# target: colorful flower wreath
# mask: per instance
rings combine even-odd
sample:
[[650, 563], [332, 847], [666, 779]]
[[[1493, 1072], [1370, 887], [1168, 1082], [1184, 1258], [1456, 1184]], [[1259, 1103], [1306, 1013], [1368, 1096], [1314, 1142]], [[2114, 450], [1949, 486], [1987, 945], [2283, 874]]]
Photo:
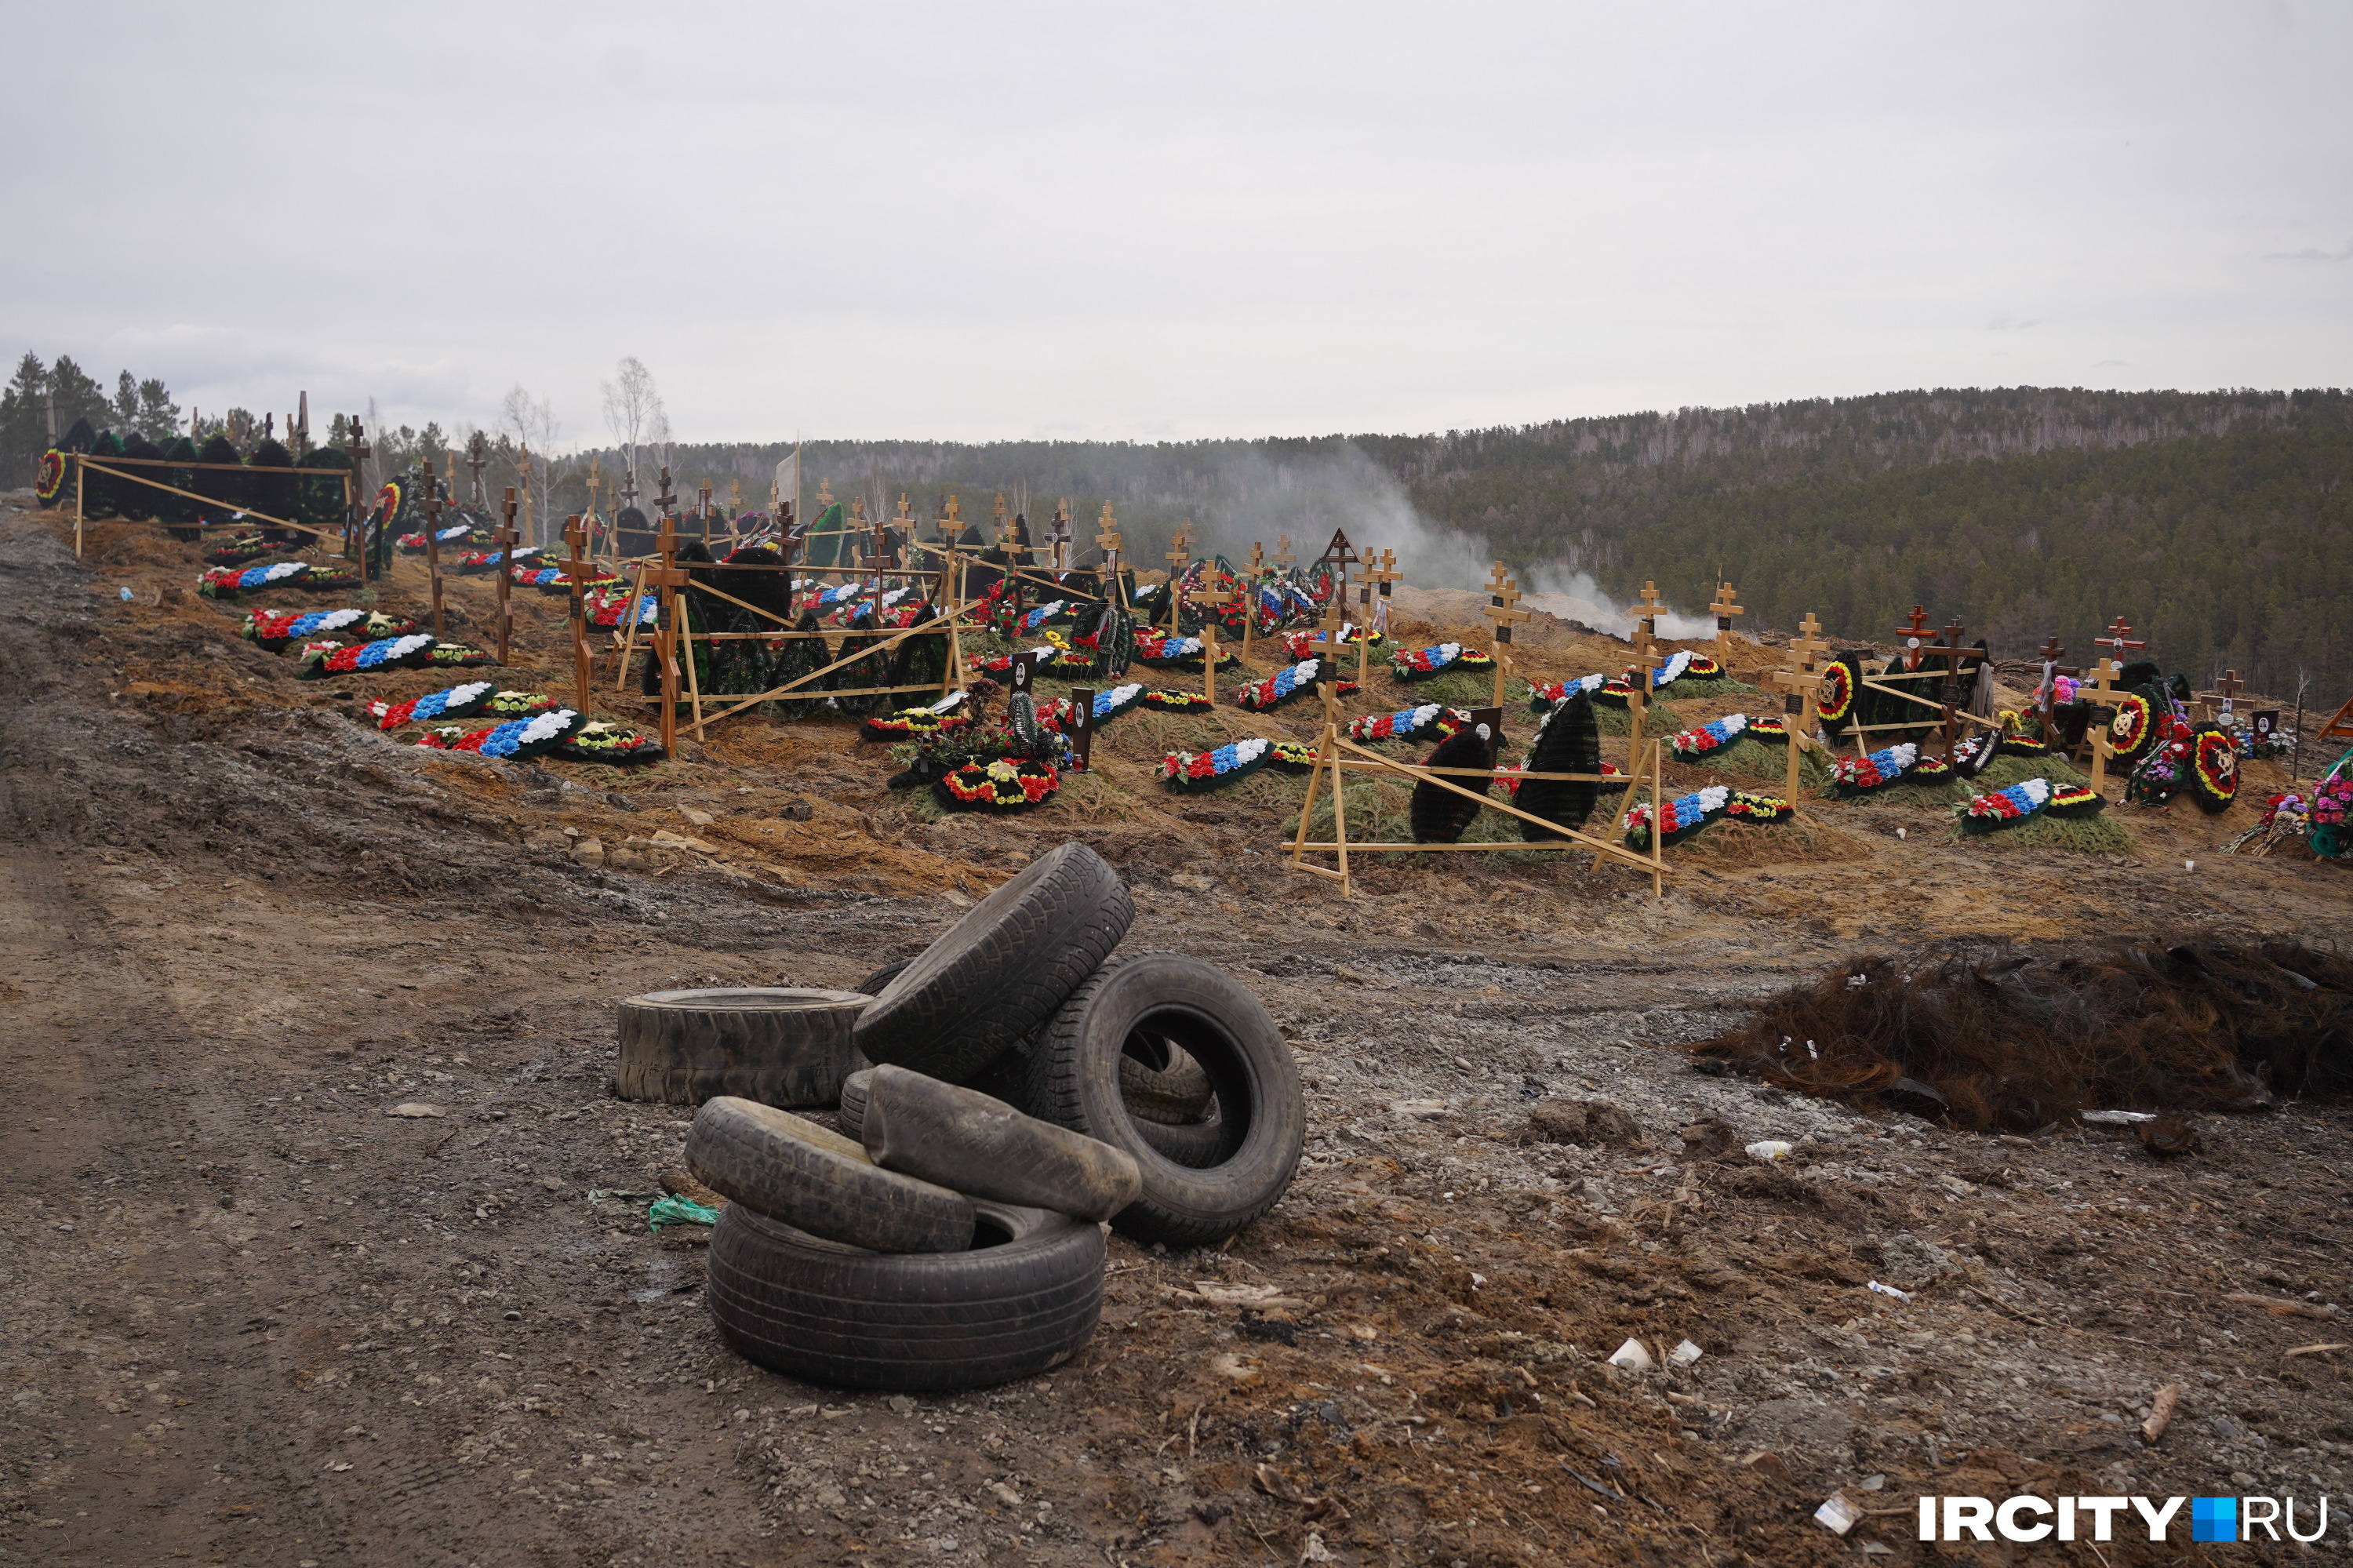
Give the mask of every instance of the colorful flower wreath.
[[[1653, 673], [1651, 689], [1656, 693], [1688, 676], [1694, 656], [1687, 651], [1676, 651]], [[1640, 673], [1639, 666], [1628, 665], [1622, 673], [1630, 686]]]
[[1681, 678], [1698, 681], [1714, 682], [1728, 678], [1729, 673], [1719, 661], [1704, 653], [1691, 652]]
[[1398, 740], [1424, 743], [1451, 736], [1472, 723], [1469, 711], [1439, 704], [1428, 704], [1387, 714], [1363, 715], [1349, 722], [1348, 737], [1362, 744]]
[[1677, 734], [1672, 740], [1672, 752], [1680, 760], [1694, 760], [1731, 744], [1749, 729], [1750, 721], [1746, 715], [1736, 714], [1705, 724], [1696, 728]]
[[[461, 556], [455, 568], [460, 575], [471, 575], [494, 571], [506, 563], [506, 553], [501, 550], [469, 551]], [[519, 564], [530, 561], [543, 554], [542, 546], [527, 546], [516, 548], [512, 554], [513, 562]]]
[[543, 592], [563, 585], [565, 581], [563, 569], [555, 567], [536, 567], [529, 563], [519, 563], [510, 571], [513, 587], [533, 588]]
[[1199, 753], [1170, 753], [1164, 757], [1159, 767], [1165, 786], [1176, 792], [1202, 792], [1233, 783], [1256, 771], [1268, 761], [1275, 742], [1261, 737], [1250, 737]]
[[366, 712], [378, 722], [380, 729], [389, 731], [412, 722], [424, 723], [438, 719], [468, 717], [480, 712], [491, 698], [495, 683], [478, 680], [395, 704], [382, 700], [369, 703]]
[[[1144, 686], [1137, 683], [1128, 683], [1095, 693], [1092, 706], [1092, 724], [1100, 726], [1134, 709], [1145, 694]], [[1073, 710], [1071, 699], [1064, 696], [1038, 710], [1038, 721], [1042, 727], [1058, 732], [1065, 731]]]
[[269, 566], [245, 568], [221, 567], [208, 569], [201, 576], [198, 592], [203, 598], [231, 599], [242, 593], [281, 588], [312, 590], [337, 589], [359, 587], [360, 579], [357, 574], [337, 567], [297, 562], [281, 562]]
[[[462, 541], [470, 543], [489, 543], [489, 535], [484, 533], [479, 540], [475, 537], [478, 531], [471, 522], [461, 522], [438, 530], [433, 538], [437, 544], [446, 547]], [[427, 541], [426, 531], [420, 531], [397, 536], [396, 547], [402, 554], [416, 556], [427, 554]], [[398, 503], [395, 491], [395, 507]]]
[[970, 727], [974, 721], [970, 714], [954, 709], [944, 712], [929, 705], [906, 708], [867, 719], [860, 726], [860, 738], [879, 741], [955, 733]]
[[1943, 756], [1923, 752], [1904, 775], [1905, 782], [1939, 782], [1950, 778], [1954, 771], [1953, 766]]
[[42, 454], [37, 466], [35, 490], [37, 499], [44, 503], [53, 503], [60, 493], [68, 467], [62, 450], [51, 447]]
[[430, 634], [417, 633], [375, 640], [364, 643], [347, 645], [331, 642], [306, 643], [301, 650], [297, 678], [310, 680], [334, 674], [358, 673], [421, 666], [428, 662], [437, 641]]
[[200, 557], [206, 564], [216, 567], [242, 567], [272, 553], [279, 553], [295, 547], [273, 543], [258, 533], [234, 535], [207, 548]]
[[350, 633], [375, 641], [412, 634], [418, 629], [415, 620], [355, 608], [326, 611], [290, 612], [258, 610], [249, 613], [241, 629], [242, 637], [277, 652], [294, 642], [330, 635]]
[[1078, 608], [1070, 600], [1058, 599], [1042, 603], [1024, 612], [1015, 623], [1014, 635], [1019, 637], [1034, 634], [1051, 622], [1072, 620]]
[[2043, 741], [2006, 730], [2000, 737], [1999, 749], [2000, 755], [2031, 758], [2047, 757], [2052, 749]]
[[1662, 843], [1673, 843], [1688, 837], [1726, 812], [1732, 793], [1728, 786], [1715, 785], [1670, 800], [1654, 810], [1648, 802], [1637, 802], [1627, 810], [1622, 821], [1625, 843], [1637, 850], [1648, 849], [1654, 825], [1662, 835]]
[[2014, 825], [2042, 811], [2052, 800], [2053, 789], [2049, 779], [2031, 778], [2005, 789], [1975, 797], [1955, 811], [1966, 832], [1983, 832]]
[[1918, 762], [1918, 747], [1912, 743], [1905, 743], [1860, 758], [1840, 757], [1832, 763], [1832, 786], [1841, 794], [1856, 794], [1881, 788], [1898, 780]]
[[[1287, 633], [1281, 639], [1291, 658], [1296, 660], [1310, 657], [1323, 645], [1324, 633], [1318, 629], [1310, 628]], [[1336, 640], [1341, 644], [1365, 644], [1376, 646], [1388, 640], [1386, 633], [1344, 621]]]
[[2094, 815], [2105, 809], [2107, 803], [2105, 798], [2084, 784], [2060, 784], [2053, 789], [2046, 810], [2049, 815], [2058, 818], [2080, 818]]
[[1787, 744], [1790, 733], [1786, 719], [1776, 715], [1753, 715], [1749, 717], [1746, 733], [1748, 738], [1765, 743]]
[[459, 668], [495, 665], [500, 662], [489, 652], [468, 645], [439, 641], [433, 647], [426, 662], [432, 668]]
[[1598, 692], [1609, 679], [1605, 675], [1598, 673], [1573, 681], [1546, 683], [1533, 687], [1529, 701], [1531, 713], [1544, 714], [1567, 696], [1581, 692], [1590, 694]]
[[2110, 724], [2108, 743], [2112, 756], [2120, 763], [2132, 765], [2147, 756], [2158, 738], [2154, 715], [2148, 698], [2137, 692], [2112, 693], [2116, 710]]
[[625, 766], [662, 761], [668, 754], [658, 739], [623, 726], [600, 721], [589, 723], [559, 743], [554, 754], [566, 760], [617, 766]]
[[585, 716], [571, 709], [560, 709], [533, 717], [512, 719], [489, 728], [467, 732], [458, 726], [426, 731], [417, 743], [436, 748], [470, 751], [502, 759], [521, 759], [544, 754], [586, 727]]
[[1060, 789], [1059, 772], [1050, 763], [1001, 758], [986, 763], [969, 762], [948, 772], [934, 784], [935, 793], [941, 805], [947, 810], [1005, 811], [1029, 809], [1044, 801]]
[[1759, 822], [1779, 822], [1794, 814], [1794, 805], [1787, 800], [1757, 792], [1734, 790], [1726, 808], [1726, 815]]
[[502, 688], [486, 700], [480, 711], [502, 720], [529, 717], [554, 711], [562, 705], [544, 694]]
[[1311, 771], [1316, 765], [1320, 752], [1320, 746], [1315, 742], [1276, 741], [1269, 754], [1266, 765], [1281, 772], [1297, 774]]
[[[1204, 663], [1205, 645], [1199, 637], [1174, 637], [1163, 632], [1139, 628], [1134, 634], [1134, 662], [1152, 668], [1197, 667]], [[1219, 666], [1221, 670], [1239, 663], [1239, 656], [1222, 646], [1219, 650]]]
[[1834, 727], [1842, 726], [1852, 714], [1856, 690], [1852, 667], [1841, 662], [1834, 662], [1822, 671], [1815, 701], [1816, 715], [1820, 721]]
[[1486, 670], [1493, 668], [1493, 660], [1489, 654], [1456, 642], [1447, 642], [1422, 649], [1399, 652], [1391, 657], [1391, 672], [1393, 678], [1401, 682], [1412, 682], [1429, 678], [1450, 670]]
[[2236, 751], [2228, 734], [2216, 727], [2200, 727], [2191, 742], [2190, 769], [2192, 800], [2203, 810], [2211, 814], [2226, 810], [2235, 799], [2239, 783]]
[[[1236, 696], [1236, 703], [1243, 708], [1259, 712], [1270, 711], [1314, 689], [1321, 670], [1321, 660], [1306, 660], [1283, 670], [1265, 681], [1245, 686]], [[1337, 679], [1330, 683], [1334, 694], [1344, 696], [1357, 691], [1357, 683]]]
[[[592, 625], [600, 628], [620, 628], [627, 615], [629, 594], [626, 591], [591, 591], [586, 597], [584, 608]], [[639, 598], [637, 625], [641, 628], [652, 628], [659, 622], [659, 598], [649, 591]]]
[[1140, 705], [1156, 711], [1176, 713], [1195, 713], [1210, 711], [1216, 705], [1202, 694], [1159, 689], [1146, 689], [1140, 697]]

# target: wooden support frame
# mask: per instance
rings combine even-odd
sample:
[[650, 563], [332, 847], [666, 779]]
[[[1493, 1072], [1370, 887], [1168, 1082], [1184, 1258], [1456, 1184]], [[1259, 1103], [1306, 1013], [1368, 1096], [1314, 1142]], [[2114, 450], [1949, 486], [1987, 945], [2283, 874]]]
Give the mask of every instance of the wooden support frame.
[[[111, 458], [100, 462], [79, 452], [65, 454], [75, 465], [74, 550], [78, 558], [82, 555], [86, 512], [85, 474], [91, 470], [110, 477], [214, 506], [226, 504], [216, 500], [121, 469], [114, 464], [126, 463], [190, 470], [233, 471], [248, 473], [285, 473], [313, 480], [334, 476], [341, 480], [347, 509], [352, 503], [353, 480], [351, 471], [326, 469], [253, 468], [243, 465], [163, 462], [158, 460]], [[297, 530], [322, 542], [339, 538], [338, 531], [320, 528], [295, 520], [274, 517], [246, 507], [237, 507], [243, 517], [259, 524]], [[199, 527], [230, 524], [194, 524]]]
[[[1482, 777], [1482, 770], [1460, 768], [1430, 769], [1378, 754], [1343, 737], [1329, 684], [1323, 684], [1324, 721], [1295, 833], [1286, 843], [1292, 868], [1339, 882], [1342, 897], [1352, 896], [1350, 853], [1374, 853], [1592, 850], [1597, 865], [1607, 859], [1629, 865], [1651, 877], [1654, 897], [1663, 897], [1663, 836], [1654, 830], [1648, 855], [1547, 820], [1451, 781], [1453, 777]], [[1409, 843], [1349, 840], [1345, 821], [1345, 769], [1392, 774], [1453, 792], [1514, 817], [1566, 836], [1554, 842]], [[1334, 789], [1334, 840], [1314, 842], [1307, 837], [1312, 816], [1327, 770]], [[1495, 768], [1483, 773], [1488, 779], [1545, 779], [1626, 783], [1630, 791], [1641, 775], [1523, 774]], [[1643, 750], [1654, 803], [1662, 790], [1662, 747], [1655, 738]], [[1303, 858], [1309, 852], [1335, 853], [1335, 867], [1311, 864]]]

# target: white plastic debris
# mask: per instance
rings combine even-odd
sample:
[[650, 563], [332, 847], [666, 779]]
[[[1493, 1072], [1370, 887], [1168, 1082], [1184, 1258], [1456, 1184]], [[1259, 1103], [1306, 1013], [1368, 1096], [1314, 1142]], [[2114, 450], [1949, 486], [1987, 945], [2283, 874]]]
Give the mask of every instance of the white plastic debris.
[[2195, 873], [2197, 867], [2197, 862], [2193, 859], [2185, 859], [2183, 864], [2186, 872]]
[[2128, 1126], [2153, 1121], [2156, 1118], [2155, 1113], [2147, 1113], [2110, 1110], [2094, 1110], [2080, 1113], [2082, 1120], [2098, 1125]]
[[1609, 1359], [1609, 1363], [1627, 1371], [1640, 1372], [1653, 1370], [1656, 1365], [1651, 1356], [1637, 1339], [1630, 1338]]
[[1786, 1140], [1763, 1140], [1746, 1145], [1745, 1152], [1754, 1159], [1769, 1162], [1786, 1158], [1793, 1152], [1795, 1145]]
[[1701, 1348], [1687, 1339], [1683, 1339], [1668, 1355], [1668, 1361], [1679, 1366], [1688, 1367], [1703, 1357], [1704, 1353]]
[[1874, 1279], [1868, 1282], [1867, 1287], [1870, 1291], [1885, 1296], [1902, 1302], [1908, 1302], [1913, 1298], [1911, 1293], [1882, 1283]]
[[1908, 839], [1908, 830], [1903, 827], [1898, 827], [1895, 831], [1895, 835], [1901, 842]]
[[1844, 1536], [1863, 1516], [1861, 1510], [1841, 1493], [1833, 1493], [1815, 1512], [1813, 1519], [1838, 1535]]

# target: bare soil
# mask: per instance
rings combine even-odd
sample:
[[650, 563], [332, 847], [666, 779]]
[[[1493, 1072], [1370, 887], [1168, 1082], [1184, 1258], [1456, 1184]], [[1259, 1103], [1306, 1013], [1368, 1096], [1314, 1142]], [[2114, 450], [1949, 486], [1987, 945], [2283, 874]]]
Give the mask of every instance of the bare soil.
[[[1871, 949], [2223, 929], [2333, 939], [2348, 908], [2341, 868], [2215, 853], [2253, 814], [2121, 811], [2133, 848], [2100, 856], [1951, 837], [1942, 807], [1901, 800], [1811, 810], [1795, 829], [1714, 830], [1672, 857], [1668, 896], [1577, 854], [1369, 858], [1347, 904], [1274, 853], [1303, 786], [1264, 775], [1227, 794], [1175, 799], [1153, 781], [1159, 750], [1249, 732], [1304, 737], [1312, 713], [1117, 720], [1068, 799], [1018, 820], [943, 819], [882, 787], [897, 764], [843, 721], [780, 726], [746, 717], [650, 772], [497, 763], [417, 750], [360, 721], [362, 702], [448, 683], [427, 673], [312, 684], [236, 634], [243, 607], [197, 599], [195, 552], [139, 524], [100, 524], [78, 564], [52, 515], [0, 508], [1, 1154], [16, 1185], [0, 1246], [0, 1561], [142, 1563], [1831, 1563], [1880, 1543], [1892, 1563], [2094, 1560], [1915, 1543], [1920, 1493], [2341, 1493], [2353, 1442], [2345, 1372], [2344, 1324], [2227, 1301], [2237, 1291], [2328, 1307], [2346, 1298], [2347, 1109], [2314, 1103], [2201, 1121], [2202, 1151], [2162, 1164], [2105, 1128], [1983, 1139], [1698, 1074], [1677, 1046], [1721, 1031], [1743, 1002]], [[1140, 915], [1126, 948], [1190, 951], [1232, 969], [1284, 1022], [1309, 1086], [1309, 1158], [1274, 1216], [1216, 1250], [1173, 1256], [1115, 1239], [1103, 1328], [1052, 1376], [965, 1395], [896, 1400], [799, 1385], [735, 1359], [702, 1309], [702, 1235], [648, 1230], [638, 1199], [678, 1164], [689, 1111], [609, 1097], [615, 999], [667, 984], [846, 984], [914, 949], [1032, 853], [1069, 836], [1095, 844], [1131, 879]], [[1521, 652], [1542, 678], [1622, 663], [1610, 640], [1540, 621]], [[568, 679], [555, 606], [525, 597], [514, 683]], [[1630, 1375], [1604, 1363], [1624, 1340], [1704, 1351], [1689, 1369]], [[451, 636], [482, 636], [491, 586], [457, 582]], [[1201, 1283], [1276, 1286], [1297, 1308], [1219, 1307]], [[1809, 1517], [1841, 1488], [1872, 1513], [1843, 1541]], [[1674, 705], [1684, 724], [1774, 699], [1731, 692]], [[2189, 1561], [2191, 1549], [2116, 1541], [2103, 1563]], [[421, 571], [405, 563], [377, 603], [421, 610]], [[2154, 1446], [2140, 1425], [2161, 1385], [2186, 1391]], [[1356, 712], [1415, 700], [1375, 669]], [[1760, 1166], [1736, 1146], [1767, 1137], [1799, 1144], [1791, 1160]], [[716, 848], [617, 852], [665, 828]], [[1678, 1134], [1713, 1117], [1729, 1153]], [[2258, 802], [2285, 770], [2257, 764], [2246, 789]]]

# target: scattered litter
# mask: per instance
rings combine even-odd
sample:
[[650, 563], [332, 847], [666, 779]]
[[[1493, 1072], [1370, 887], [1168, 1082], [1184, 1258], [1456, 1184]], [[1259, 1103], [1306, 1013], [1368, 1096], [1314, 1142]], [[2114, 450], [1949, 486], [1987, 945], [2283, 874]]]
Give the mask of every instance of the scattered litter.
[[445, 1108], [438, 1106], [418, 1102], [406, 1102], [389, 1107], [386, 1114], [396, 1118], [441, 1118], [447, 1116]]
[[124, 602], [131, 602], [134, 598], [133, 590], [128, 586], [119, 587], [118, 593], [119, 599]]
[[1638, 1340], [1630, 1337], [1609, 1359], [1609, 1363], [1627, 1371], [1640, 1372], [1653, 1370], [1656, 1364], [1650, 1353]]
[[2166, 1385], [2156, 1392], [2151, 1401], [2151, 1413], [2142, 1426], [2144, 1440], [2152, 1446], [2158, 1442], [2167, 1429], [2178, 1406], [2183, 1388], [2178, 1383]]
[[2197, 868], [2197, 862], [2193, 859], [2185, 859], [2183, 865], [2185, 871], [2194, 873]]
[[2156, 1120], [2156, 1113], [2149, 1113], [2111, 1110], [2092, 1110], [2080, 1113], [2082, 1121], [2097, 1125], [2133, 1126]]
[[1784, 1140], [1763, 1140], [1747, 1144], [1745, 1150], [1753, 1159], [1768, 1162], [1787, 1158], [1794, 1151], [1794, 1144]]
[[1901, 1302], [1910, 1302], [1913, 1298], [1912, 1293], [1882, 1283], [1873, 1279], [1868, 1282], [1867, 1288], [1872, 1292], [1888, 1297]]
[[1901, 842], [1908, 839], [1908, 829], [1899, 826], [1895, 831], [1895, 835]]
[[687, 1224], [715, 1225], [720, 1211], [676, 1195], [665, 1195], [649, 1205], [648, 1214], [650, 1228], [658, 1231], [664, 1224]]
[[1894, 1549], [1879, 1542], [1871, 1541], [1861, 1543], [1860, 1550], [1862, 1554], [1871, 1556], [1894, 1555]]
[[1702, 1349], [1688, 1339], [1683, 1339], [1667, 1356], [1669, 1361], [1678, 1366], [1688, 1367], [1701, 1359], [1704, 1353]]
[[1320, 1533], [1311, 1531], [1307, 1537], [1300, 1560], [1302, 1564], [1312, 1563], [1328, 1563], [1335, 1560], [1333, 1554], [1324, 1544]]
[[1879, 1491], [1884, 1489], [1887, 1477], [1883, 1473], [1870, 1476], [1858, 1484], [1857, 1489], [1867, 1491]]
[[1838, 1535], [1844, 1536], [1863, 1516], [1862, 1511], [1841, 1492], [1832, 1494], [1814, 1513], [1813, 1519]]

